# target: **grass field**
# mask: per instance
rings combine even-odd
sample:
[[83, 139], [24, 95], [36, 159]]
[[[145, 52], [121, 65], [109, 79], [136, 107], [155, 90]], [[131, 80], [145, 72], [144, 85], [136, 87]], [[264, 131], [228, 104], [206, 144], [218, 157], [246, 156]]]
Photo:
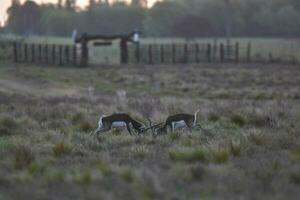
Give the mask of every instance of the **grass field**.
[[[103, 67], [81, 69], [77, 68], [67, 68], [19, 66], [0, 64], [0, 199], [145, 199], [273, 199], [299, 199], [300, 195], [300, 70], [298, 66], [266, 65], [242, 65], [238, 66], [224, 65], [175, 66]], [[133, 116], [146, 124], [145, 118], [149, 117], [156, 122], [161, 122], [170, 114], [181, 112], [193, 113], [196, 109], [201, 109], [198, 121], [208, 131], [198, 130], [191, 132], [180, 130], [174, 133], [152, 138], [151, 133], [141, 136], [130, 136], [126, 131], [118, 130], [102, 135], [99, 139], [89, 136], [90, 131], [95, 130], [99, 115], [117, 112], [128, 112]], [[122, 89], [127, 95], [118, 95]]]

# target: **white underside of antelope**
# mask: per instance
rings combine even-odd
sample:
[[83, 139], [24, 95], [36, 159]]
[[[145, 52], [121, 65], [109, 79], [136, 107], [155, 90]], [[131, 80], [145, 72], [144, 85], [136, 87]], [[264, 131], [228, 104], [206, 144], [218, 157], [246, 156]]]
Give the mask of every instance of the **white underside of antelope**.
[[184, 120], [179, 120], [181, 121], [176, 121], [172, 122], [172, 131], [176, 130], [174, 129], [186, 128], [187, 126], [187, 125]]

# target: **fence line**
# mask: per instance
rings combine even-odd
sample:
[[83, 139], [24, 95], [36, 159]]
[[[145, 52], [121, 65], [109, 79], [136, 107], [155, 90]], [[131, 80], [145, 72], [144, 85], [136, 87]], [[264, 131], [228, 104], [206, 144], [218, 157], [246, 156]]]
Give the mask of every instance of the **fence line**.
[[14, 62], [19, 63], [27, 63], [53, 65], [58, 65], [62, 66], [67, 65], [75, 65], [75, 66], [79, 63], [77, 59], [78, 58], [77, 53], [77, 49], [75, 45], [61, 45], [51, 44], [53, 45], [45, 44], [36, 44], [20, 43], [14, 42], [13, 45], [13, 58]]
[[[128, 64], [148, 64], [152, 65], [157, 64], [175, 64], [220, 63], [249, 63], [253, 62], [264, 63], [282, 63], [297, 64], [298, 60], [294, 55], [286, 59], [279, 59], [271, 53], [269, 53], [267, 58], [262, 58], [258, 55], [254, 53], [251, 43], [245, 45], [241, 45], [238, 43], [231, 45], [204, 43], [189, 43], [181, 44], [175, 43], [173, 44], [132, 44], [128, 45]], [[39, 64], [65, 66], [68, 65], [77, 66], [81, 65], [83, 58], [83, 51], [75, 45], [42, 44], [27, 43], [19, 42], [0, 42], [0, 60], [12, 60], [17, 63], [24, 63]]]
[[[216, 45], [212, 46], [210, 43], [206, 44], [200, 44], [196, 43], [194, 44], [137, 44], [139, 45], [134, 44], [129, 46], [129, 63], [142, 64], [186, 64], [190, 63], [213, 62], [240, 62], [240, 47], [238, 42], [234, 45], [225, 46], [224, 44]], [[251, 56], [248, 52], [249, 61]]]

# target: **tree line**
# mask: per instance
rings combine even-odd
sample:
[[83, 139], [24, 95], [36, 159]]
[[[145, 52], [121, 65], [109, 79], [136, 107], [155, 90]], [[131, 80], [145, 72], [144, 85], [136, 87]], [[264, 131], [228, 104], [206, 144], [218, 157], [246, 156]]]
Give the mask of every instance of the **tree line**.
[[300, 35], [300, 0], [253, 0], [249, 1], [241, 0], [166, 0], [155, 3], [151, 8], [147, 8], [147, 0], [133, 0], [129, 3], [119, 2], [112, 3], [107, 0], [89, 0], [89, 5], [85, 8], [78, 8], [75, 0], [57, 0], [57, 3], [37, 4], [34, 1], [28, 0], [22, 4], [19, 0], [12, 0], [12, 5], [7, 9], [8, 18], [5, 26], [0, 32], [29, 35], [70, 36], [74, 28], [80, 33], [86, 32], [90, 34], [117, 34], [128, 33], [136, 29], [140, 30], [144, 36], [165, 37], [222, 37], [226, 35], [244, 37], [242, 36], [261, 37], [296, 37]]

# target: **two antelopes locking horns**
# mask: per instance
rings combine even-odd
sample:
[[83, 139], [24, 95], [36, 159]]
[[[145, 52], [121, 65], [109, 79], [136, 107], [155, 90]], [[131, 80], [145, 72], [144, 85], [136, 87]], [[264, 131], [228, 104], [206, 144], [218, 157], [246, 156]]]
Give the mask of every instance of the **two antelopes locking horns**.
[[199, 110], [192, 114], [182, 113], [173, 115], [168, 117], [165, 122], [153, 125], [150, 119], [147, 119], [150, 123], [149, 127], [145, 127], [145, 125], [135, 120], [128, 114], [123, 113], [113, 114], [109, 116], [102, 115], [98, 123], [98, 127], [94, 133], [98, 136], [102, 133], [110, 131], [113, 128], [126, 128], [131, 136], [134, 133], [141, 134], [145, 133], [149, 130], [151, 130], [153, 135], [156, 135], [164, 133], [173, 132], [177, 129], [182, 128], [187, 128], [190, 130], [197, 126], [201, 128], [200, 124], [196, 123]]

